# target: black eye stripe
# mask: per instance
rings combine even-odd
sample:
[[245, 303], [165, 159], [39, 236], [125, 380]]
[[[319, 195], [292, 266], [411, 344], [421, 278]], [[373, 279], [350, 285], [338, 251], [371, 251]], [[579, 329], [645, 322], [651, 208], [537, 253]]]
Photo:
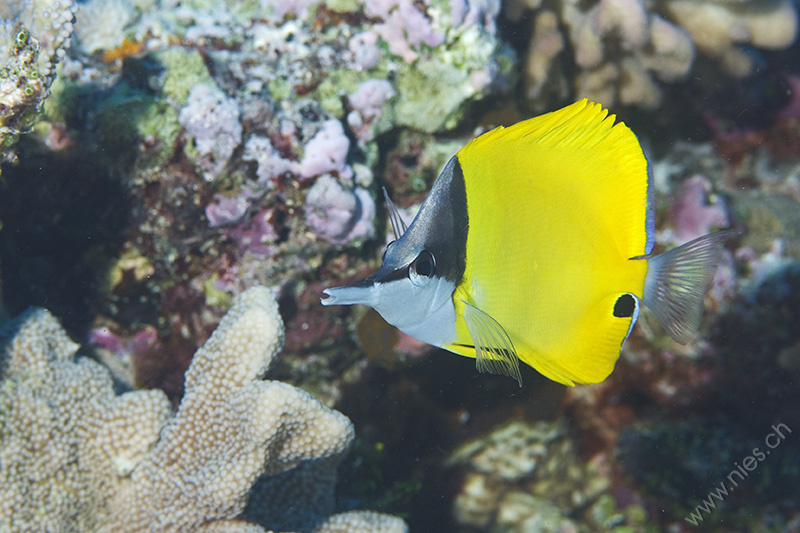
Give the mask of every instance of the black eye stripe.
[[392, 271], [385, 276], [382, 276], [381, 282], [388, 282], [402, 280], [408, 278], [408, 268], [401, 268]]

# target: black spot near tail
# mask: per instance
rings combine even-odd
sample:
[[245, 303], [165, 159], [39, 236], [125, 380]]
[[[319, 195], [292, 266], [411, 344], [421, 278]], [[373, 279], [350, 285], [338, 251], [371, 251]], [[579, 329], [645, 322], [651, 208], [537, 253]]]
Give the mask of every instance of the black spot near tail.
[[632, 317], [636, 307], [636, 303], [634, 297], [630, 294], [627, 293], [620, 296], [616, 302], [613, 311], [613, 316], [623, 318], [627, 318]]

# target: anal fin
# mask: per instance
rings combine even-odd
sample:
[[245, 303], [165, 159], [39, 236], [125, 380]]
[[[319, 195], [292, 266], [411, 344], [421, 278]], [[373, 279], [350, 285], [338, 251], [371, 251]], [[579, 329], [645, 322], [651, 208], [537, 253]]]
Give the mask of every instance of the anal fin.
[[518, 384], [522, 386], [521, 374], [519, 368], [519, 360], [512, 341], [502, 325], [489, 315], [473, 305], [465, 302], [464, 318], [475, 347], [476, 365], [478, 371], [508, 376], [517, 380]]

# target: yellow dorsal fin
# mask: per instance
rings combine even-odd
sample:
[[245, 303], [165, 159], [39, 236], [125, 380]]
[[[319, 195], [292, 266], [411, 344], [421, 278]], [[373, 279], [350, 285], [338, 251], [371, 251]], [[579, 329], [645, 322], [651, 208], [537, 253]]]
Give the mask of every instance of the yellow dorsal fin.
[[[584, 99], [562, 109], [523, 121], [507, 128], [499, 127], [476, 138], [459, 151], [458, 157], [468, 181], [478, 175], [480, 184], [468, 183], [481, 198], [496, 192], [490, 189], [501, 186], [512, 199], [517, 198], [528, 186], [524, 183], [532, 179], [536, 187], [572, 197], [579, 195], [585, 199], [586, 212], [593, 218], [584, 226], [590, 233], [595, 231], [588, 226], [595, 224], [605, 225], [620, 253], [627, 258], [647, 254], [652, 250], [653, 210], [649, 200], [650, 179], [647, 159], [634, 133], [623, 122], [615, 123], [616, 117], [598, 104]], [[596, 216], [605, 210], [606, 216]]]
[[603, 144], [610, 149], [625, 139], [626, 135], [632, 137], [627, 141], [633, 141], [638, 149], [638, 142], [630, 130], [621, 123], [615, 126], [616, 115], [611, 115], [599, 104], [583, 99], [559, 110], [526, 120], [506, 128], [501, 126], [475, 139], [460, 150], [465, 153], [471, 150], [499, 142], [515, 142], [525, 138], [525, 141], [544, 147], [567, 148], [576, 150], [592, 148]]

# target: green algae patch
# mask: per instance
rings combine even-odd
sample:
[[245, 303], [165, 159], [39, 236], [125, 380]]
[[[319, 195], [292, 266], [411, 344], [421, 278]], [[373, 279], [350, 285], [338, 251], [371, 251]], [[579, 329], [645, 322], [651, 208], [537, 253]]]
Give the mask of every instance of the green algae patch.
[[125, 83], [120, 83], [110, 97], [100, 105], [97, 121], [108, 147], [114, 147], [109, 153], [132, 155], [142, 147], [147, 153], [146, 166], [155, 166], [163, 164], [173, 155], [175, 142], [181, 130], [178, 121], [178, 113], [175, 108], [159, 97], [132, 88]]
[[424, 132], [431, 133], [454, 127], [459, 121], [463, 113], [462, 105], [469, 93], [463, 89], [469, 82], [465, 73], [455, 66], [446, 64], [435, 59], [411, 65], [403, 65], [398, 74], [396, 85], [397, 92], [402, 95], [395, 105], [396, 120], [399, 125], [410, 127]]
[[364, 74], [356, 71], [344, 69], [340, 69], [329, 73], [321, 82], [317, 88], [313, 93], [314, 99], [318, 101], [323, 109], [335, 116], [344, 116], [343, 98], [348, 94], [353, 93], [358, 87], [361, 82], [365, 81]]
[[200, 83], [216, 86], [201, 56], [197, 51], [184, 49], [179, 47], [174, 47], [162, 51], [154, 52], [149, 57], [161, 64], [164, 69], [161, 92], [164, 98], [181, 106], [186, 105], [191, 89], [196, 85]]

